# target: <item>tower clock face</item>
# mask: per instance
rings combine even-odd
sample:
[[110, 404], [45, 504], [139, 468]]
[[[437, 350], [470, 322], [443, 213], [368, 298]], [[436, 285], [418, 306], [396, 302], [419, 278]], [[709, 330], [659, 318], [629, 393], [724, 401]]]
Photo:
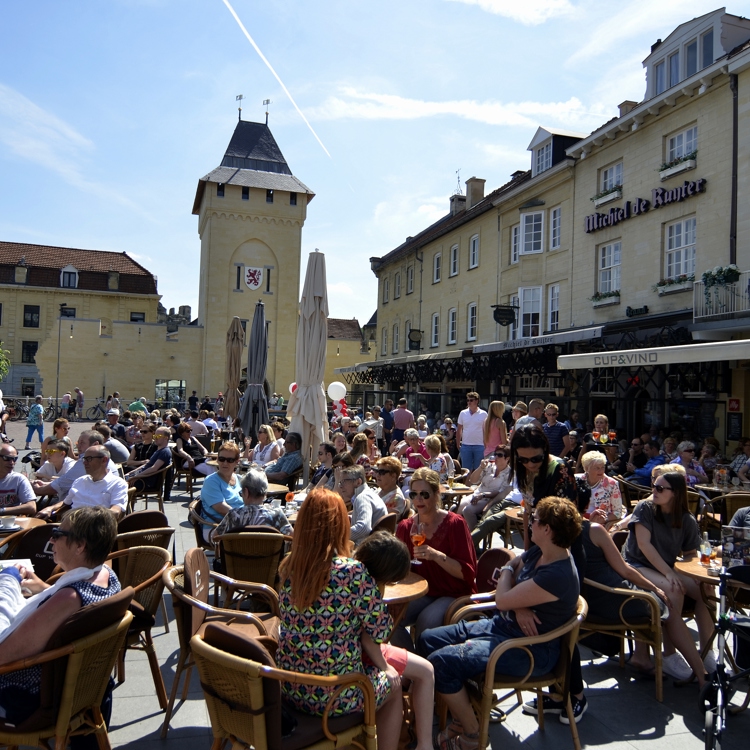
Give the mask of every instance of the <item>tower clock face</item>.
[[257, 290], [262, 284], [264, 272], [264, 268], [257, 268], [245, 267], [245, 282], [247, 287], [251, 290]]

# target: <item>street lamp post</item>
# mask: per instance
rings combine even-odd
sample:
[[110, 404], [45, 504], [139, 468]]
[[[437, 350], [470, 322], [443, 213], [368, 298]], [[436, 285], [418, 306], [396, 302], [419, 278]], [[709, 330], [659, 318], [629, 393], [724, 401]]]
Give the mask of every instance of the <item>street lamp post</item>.
[[61, 343], [61, 325], [63, 313], [63, 309], [66, 307], [67, 303], [59, 303], [60, 311], [59, 309], [58, 330], [58, 339], [57, 362], [56, 382], [55, 401], [55, 407], [57, 407], [59, 400], [59, 385], [60, 365]]

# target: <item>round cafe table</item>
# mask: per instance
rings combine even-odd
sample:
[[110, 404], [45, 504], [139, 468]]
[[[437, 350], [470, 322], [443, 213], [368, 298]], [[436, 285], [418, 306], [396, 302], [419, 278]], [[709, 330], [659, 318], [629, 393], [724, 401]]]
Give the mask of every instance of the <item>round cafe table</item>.
[[383, 594], [383, 600], [387, 605], [392, 618], [394, 631], [402, 618], [410, 601], [426, 596], [429, 586], [428, 582], [421, 576], [411, 570], [404, 579], [393, 584], [386, 585]]
[[0, 536], [6, 536], [23, 530], [24, 531], [37, 526], [46, 525], [46, 520], [25, 516], [18, 516], [16, 519], [16, 527], [12, 528], [6, 528], [0, 527]]
[[457, 499], [460, 503], [460, 498], [473, 494], [474, 488], [459, 484], [454, 484], [453, 488], [446, 484], [441, 484], [441, 498], [444, 509], [449, 509]]

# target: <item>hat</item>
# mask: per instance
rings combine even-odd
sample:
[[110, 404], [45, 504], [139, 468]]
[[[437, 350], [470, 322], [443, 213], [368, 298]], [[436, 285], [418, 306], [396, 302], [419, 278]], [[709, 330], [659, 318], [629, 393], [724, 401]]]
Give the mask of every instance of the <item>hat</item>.
[[120, 417], [120, 413], [118, 409], [109, 409], [111, 410], [107, 411], [107, 416], [108, 416], [112, 415]]
[[527, 405], [523, 402], [519, 401], [512, 408], [512, 410], [516, 410], [520, 411], [524, 414], [528, 414], [528, 409]]

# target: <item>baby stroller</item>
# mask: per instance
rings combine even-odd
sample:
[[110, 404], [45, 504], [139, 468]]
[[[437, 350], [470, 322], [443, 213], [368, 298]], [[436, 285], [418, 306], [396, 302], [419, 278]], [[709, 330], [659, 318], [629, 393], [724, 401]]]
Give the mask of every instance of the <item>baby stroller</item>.
[[[704, 735], [706, 750], [720, 750], [722, 735], [726, 727], [726, 713], [737, 713], [746, 709], [750, 700], [749, 692], [741, 706], [729, 705], [735, 691], [734, 684], [739, 680], [747, 679], [750, 675], [750, 618], [727, 609], [728, 582], [733, 581], [748, 587], [745, 591], [750, 590], [750, 565], [740, 565], [729, 568], [722, 567], [720, 572], [719, 599], [719, 615], [716, 627], [718, 656], [717, 661], [717, 670], [706, 683], [700, 693], [701, 706], [705, 716]], [[734, 638], [734, 655], [729, 657], [731, 663], [727, 666], [727, 636], [731, 633]]]

